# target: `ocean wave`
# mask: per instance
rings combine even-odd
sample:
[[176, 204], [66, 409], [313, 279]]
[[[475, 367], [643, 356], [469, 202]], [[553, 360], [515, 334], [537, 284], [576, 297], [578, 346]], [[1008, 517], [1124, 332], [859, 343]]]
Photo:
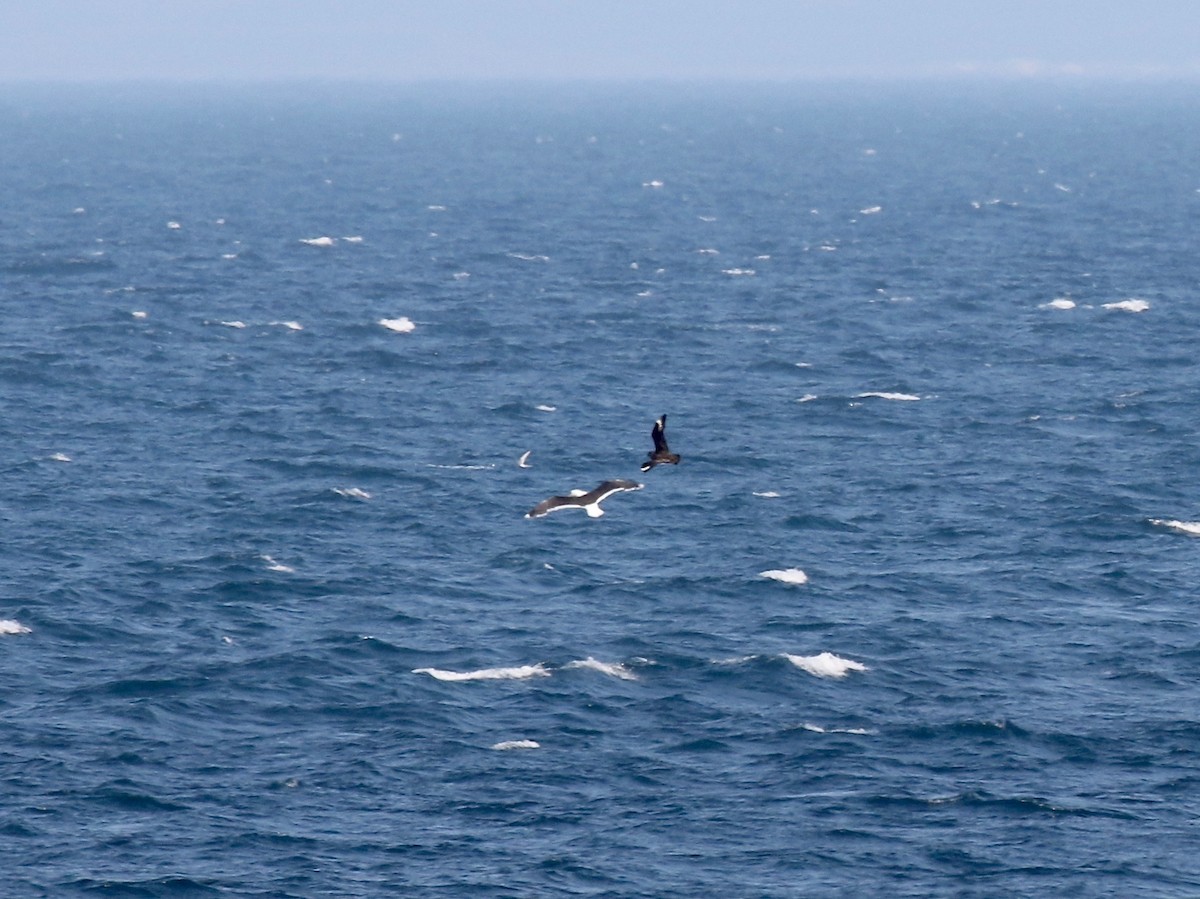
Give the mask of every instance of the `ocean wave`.
[[9, 619], [0, 619], [0, 635], [21, 635], [31, 633], [31, 629], [15, 620]]
[[1146, 311], [1150, 308], [1150, 304], [1146, 301], [1141, 299], [1132, 298], [1111, 303], [1103, 304], [1104, 309], [1119, 311], [1125, 311], [1133, 313], [1138, 313]]
[[855, 398], [876, 398], [891, 401], [899, 401], [903, 402], [918, 401], [922, 398], [916, 395], [897, 392], [882, 392], [870, 391], [857, 394]]
[[866, 728], [827, 728], [806, 722], [800, 725], [801, 729], [814, 733], [823, 734], [841, 734], [863, 736], [873, 735], [877, 732]]
[[426, 674], [438, 680], [453, 682], [463, 682], [481, 680], [517, 680], [550, 676], [551, 672], [541, 663], [531, 665], [480, 669], [472, 671], [459, 672], [429, 667], [413, 669], [413, 674]]
[[529, 739], [518, 739], [498, 742], [492, 745], [490, 749], [498, 751], [529, 750], [541, 748], [539, 742]]
[[845, 678], [850, 671], [864, 671], [868, 670], [867, 666], [860, 662], [840, 657], [829, 652], [823, 652], [815, 656], [800, 656], [786, 653], [782, 656], [792, 664], [817, 677], [830, 678]]
[[1046, 308], [1060, 310], [1068, 310], [1076, 308], [1076, 302], [1068, 298], [1056, 298], [1044, 304], [1043, 303], [1041, 308]]
[[589, 656], [588, 658], [567, 663], [563, 669], [585, 669], [594, 670], [610, 676], [625, 680], [638, 680], [637, 675], [621, 663], [606, 663]]
[[1193, 536], [1200, 536], [1200, 522], [1193, 522], [1177, 520], [1149, 519], [1149, 523], [1154, 526], [1161, 527], [1173, 530]]
[[298, 242], [315, 247], [333, 247], [336, 243], [336, 239], [329, 236], [322, 236], [314, 238], [303, 238]]
[[348, 488], [332, 488], [333, 492], [343, 497], [356, 499], [367, 500], [371, 499], [371, 493], [356, 487]]
[[760, 576], [788, 584], [800, 585], [808, 582], [808, 577], [806, 573], [800, 569], [796, 568], [791, 568], [787, 569], [778, 569], [768, 570], [760, 572]]
[[386, 318], [378, 320], [378, 324], [387, 329], [399, 333], [408, 333], [414, 330], [416, 326], [412, 320], [406, 317], [403, 316], [391, 319]]

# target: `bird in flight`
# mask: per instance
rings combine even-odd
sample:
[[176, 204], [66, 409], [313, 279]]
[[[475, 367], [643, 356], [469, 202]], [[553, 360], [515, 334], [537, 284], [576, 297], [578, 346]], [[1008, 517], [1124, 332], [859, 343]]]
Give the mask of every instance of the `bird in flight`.
[[670, 452], [665, 436], [666, 413], [664, 414], [654, 423], [651, 434], [654, 444], [654, 449], [647, 454], [647, 459], [641, 464], [641, 471], [646, 472], [658, 464], [678, 464], [681, 458], [679, 454]]

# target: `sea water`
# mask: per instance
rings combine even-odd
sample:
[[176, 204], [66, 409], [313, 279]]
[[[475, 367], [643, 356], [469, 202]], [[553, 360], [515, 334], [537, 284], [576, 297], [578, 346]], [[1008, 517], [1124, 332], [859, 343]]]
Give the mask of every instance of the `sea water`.
[[[4, 187], [0, 218], [0, 519], [0, 826], [5, 894], [15, 896], [1188, 896], [1200, 892], [1196, 821], [1200, 808], [1200, 511], [1197, 374], [1200, 105], [1184, 86], [1048, 85], [542, 86], [9, 87], [0, 92]], [[646, 487], [608, 497], [600, 519], [572, 510], [524, 519], [539, 500], [629, 477]], [[679, 464], [638, 472], [659, 415]]]

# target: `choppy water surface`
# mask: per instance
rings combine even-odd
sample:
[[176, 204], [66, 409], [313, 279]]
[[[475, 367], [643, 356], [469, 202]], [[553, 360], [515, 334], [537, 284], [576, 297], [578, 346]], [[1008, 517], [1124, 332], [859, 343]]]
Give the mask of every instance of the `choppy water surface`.
[[[1194, 603], [1200, 567], [1196, 374], [1197, 105], [1183, 89], [690, 89], [92, 91], [7, 89], [0, 97], [6, 176], [0, 223], [0, 391], [4, 412], [0, 619], [0, 850], [11, 895], [447, 896], [1190, 895], [1200, 889], [1195, 837], [1200, 659]], [[610, 478], [636, 478], [645, 488], [607, 498], [601, 519], [568, 510], [526, 520], [535, 502]], [[660, 414], [681, 464], [638, 472]]]

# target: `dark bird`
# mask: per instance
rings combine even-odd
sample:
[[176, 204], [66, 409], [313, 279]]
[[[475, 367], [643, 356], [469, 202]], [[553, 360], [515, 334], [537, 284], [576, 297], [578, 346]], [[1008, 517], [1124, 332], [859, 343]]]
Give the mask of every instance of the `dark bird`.
[[642, 489], [644, 485], [635, 481], [623, 479], [613, 479], [604, 481], [591, 491], [573, 490], [566, 496], [553, 496], [539, 503], [524, 516], [528, 518], [535, 518], [544, 516], [557, 509], [579, 508], [584, 510], [590, 518], [600, 518], [604, 513], [599, 504], [613, 493]]
[[665, 436], [666, 413], [654, 423], [651, 434], [654, 444], [654, 449], [647, 454], [647, 460], [641, 464], [641, 471], [648, 471], [657, 464], [678, 464], [681, 458], [679, 454], [670, 452]]

